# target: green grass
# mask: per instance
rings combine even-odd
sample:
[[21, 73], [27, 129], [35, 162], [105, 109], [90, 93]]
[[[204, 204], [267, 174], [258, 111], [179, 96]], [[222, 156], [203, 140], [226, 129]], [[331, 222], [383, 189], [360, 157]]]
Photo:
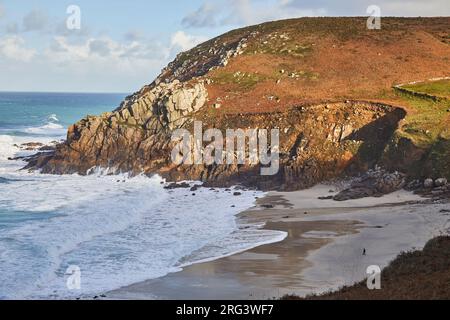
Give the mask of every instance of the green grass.
[[423, 82], [410, 85], [405, 85], [401, 87], [418, 93], [422, 93], [432, 95], [437, 97], [450, 98], [450, 79], [444, 79], [440, 80], [427, 82]]
[[416, 96], [406, 93], [397, 93], [397, 97], [404, 101], [414, 112], [408, 112], [403, 125], [396, 133], [398, 138], [407, 138], [417, 147], [424, 150], [427, 150], [425, 158], [411, 167], [411, 173], [420, 175], [424, 174], [435, 177], [445, 177], [450, 178], [450, 111], [450, 100], [442, 99], [436, 101], [424, 97]]
[[238, 87], [240, 91], [246, 91], [250, 90], [259, 83], [265, 81], [269, 79], [268, 77], [260, 74], [252, 73], [242, 73], [244, 72], [235, 73], [223, 71], [221, 70], [216, 73], [211, 79], [216, 83], [222, 85], [233, 84]]
[[450, 107], [450, 101], [433, 101], [428, 99], [424, 99], [406, 94], [399, 93], [398, 96], [417, 112], [413, 113], [409, 113], [405, 119], [405, 124], [402, 129], [404, 136], [409, 138], [418, 146], [425, 147], [433, 144], [441, 137], [447, 138], [448, 134], [448, 122], [450, 115], [448, 111]]

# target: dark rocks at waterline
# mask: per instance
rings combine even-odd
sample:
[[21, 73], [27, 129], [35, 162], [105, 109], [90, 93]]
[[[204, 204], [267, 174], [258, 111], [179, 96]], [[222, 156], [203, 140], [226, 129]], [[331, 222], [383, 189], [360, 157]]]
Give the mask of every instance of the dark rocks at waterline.
[[199, 185], [194, 185], [194, 186], [190, 188], [190, 190], [191, 192], [196, 191], [203, 186]]
[[190, 185], [187, 183], [183, 182], [181, 183], [171, 183], [168, 185], [164, 187], [164, 189], [168, 189], [168, 190], [184, 188], [190, 188]]
[[[44, 144], [39, 142], [27, 142], [29, 143], [24, 143], [19, 146], [18, 147], [23, 150], [32, 151], [33, 151], [39, 148], [44, 147]], [[17, 146], [16, 144], [15, 146]]]
[[55, 151], [55, 146], [51, 146], [45, 145], [47, 146], [43, 146], [38, 149], [40, 151]]

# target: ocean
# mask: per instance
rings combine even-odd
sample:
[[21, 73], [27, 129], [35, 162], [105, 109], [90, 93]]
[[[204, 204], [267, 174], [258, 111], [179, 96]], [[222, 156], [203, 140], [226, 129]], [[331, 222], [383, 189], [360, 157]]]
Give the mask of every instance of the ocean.
[[[64, 139], [68, 126], [88, 114], [98, 114], [115, 109], [127, 94], [20, 93], [0, 93], [0, 299], [58, 299], [91, 298], [96, 295], [141, 281], [157, 278], [179, 270], [186, 265], [215, 259], [267, 243], [280, 241], [287, 235], [282, 232], [261, 229], [261, 225], [245, 225], [236, 218], [236, 214], [253, 206], [256, 197], [261, 197], [263, 193], [256, 191], [243, 191], [240, 197], [233, 196], [231, 192], [223, 189], [211, 190], [203, 188], [196, 191], [195, 196], [187, 189], [165, 190], [162, 178], [155, 176], [151, 178], [143, 175], [131, 177], [124, 173], [119, 176], [106, 175], [107, 168], [98, 168], [89, 176], [71, 175], [57, 176], [19, 170], [26, 164], [20, 160], [8, 160], [8, 158], [30, 154], [34, 151], [24, 151], [19, 145], [29, 142], [48, 143]], [[80, 285], [75, 288], [68, 285], [74, 265], [79, 271]]]

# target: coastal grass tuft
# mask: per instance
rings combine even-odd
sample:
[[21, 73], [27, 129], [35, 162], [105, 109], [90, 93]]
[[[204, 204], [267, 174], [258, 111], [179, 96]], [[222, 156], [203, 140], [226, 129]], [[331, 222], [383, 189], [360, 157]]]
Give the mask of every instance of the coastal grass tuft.
[[234, 72], [236, 73], [221, 70], [216, 72], [212, 78], [215, 83], [222, 85], [233, 85], [241, 91], [248, 91], [255, 87], [259, 83], [263, 82], [270, 79], [268, 76], [260, 74], [254, 73]]

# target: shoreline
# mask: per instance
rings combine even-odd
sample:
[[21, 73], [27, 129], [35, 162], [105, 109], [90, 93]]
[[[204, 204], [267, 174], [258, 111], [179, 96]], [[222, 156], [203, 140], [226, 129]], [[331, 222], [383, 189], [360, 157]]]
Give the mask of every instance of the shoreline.
[[[183, 267], [181, 271], [169, 274], [163, 277], [134, 284], [107, 293], [107, 298], [118, 299], [186, 299], [190, 300], [211, 299], [269, 299], [278, 298], [288, 294], [294, 294], [302, 296], [321, 293], [363, 280], [367, 265], [376, 264], [383, 268], [402, 251], [422, 246], [437, 233], [445, 218], [437, 214], [442, 205], [419, 203], [424, 199], [407, 191], [398, 191], [380, 198], [369, 198], [339, 202], [331, 200], [317, 200], [318, 196], [322, 196], [334, 186], [319, 185], [310, 189], [292, 192], [270, 192], [265, 197], [258, 199], [255, 207], [240, 213], [238, 217], [239, 224], [264, 224], [263, 229], [287, 232], [287, 237], [282, 241], [258, 246], [238, 253]], [[428, 224], [423, 224], [422, 215], [426, 213], [430, 220]], [[398, 234], [404, 222], [406, 223], [404, 234]], [[364, 257], [361, 251], [367, 247], [368, 254]], [[383, 237], [391, 237], [384, 242]], [[388, 223], [380, 225], [383, 220]]]

